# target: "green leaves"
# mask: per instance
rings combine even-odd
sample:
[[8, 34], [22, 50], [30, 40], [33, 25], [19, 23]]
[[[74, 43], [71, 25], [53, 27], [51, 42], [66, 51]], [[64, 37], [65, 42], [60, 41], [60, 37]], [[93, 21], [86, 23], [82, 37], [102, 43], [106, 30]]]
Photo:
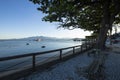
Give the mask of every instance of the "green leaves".
[[[100, 26], [102, 21], [103, 15], [103, 8], [104, 0], [85, 0], [87, 1], [83, 0], [29, 0], [31, 1], [35, 4], [39, 4], [39, 6], [38, 10], [39, 10], [46, 14], [47, 15], [43, 17], [43, 21], [56, 22], [60, 22], [60, 27], [66, 28], [68, 29], [72, 27], [74, 28], [72, 29], [76, 28], [80, 28], [85, 30], [97, 32], [99, 31], [101, 27]], [[111, 0], [109, 9], [111, 13], [111, 15], [115, 12], [117, 3], [116, 4], [115, 6], [114, 2], [119, 2], [120, 2], [119, 0]], [[120, 23], [120, 17], [115, 17], [115, 19], [114, 23], [116, 24]], [[118, 5], [117, 7], [119, 7]]]

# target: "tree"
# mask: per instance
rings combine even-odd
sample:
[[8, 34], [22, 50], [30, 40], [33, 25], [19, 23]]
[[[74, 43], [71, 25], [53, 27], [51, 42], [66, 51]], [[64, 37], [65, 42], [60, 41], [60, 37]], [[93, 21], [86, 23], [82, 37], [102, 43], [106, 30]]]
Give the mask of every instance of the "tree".
[[112, 31], [112, 25], [115, 24], [119, 24], [120, 22], [120, 0], [29, 0], [31, 1], [35, 4], [39, 4], [39, 6], [38, 10], [42, 11], [43, 13], [47, 14], [43, 19], [44, 21], [55, 22], [60, 22], [60, 26], [58, 27], [61, 27], [69, 29], [80, 28], [85, 30], [92, 31], [99, 33], [97, 41], [98, 48], [100, 49], [104, 49], [105, 47], [105, 43], [107, 36], [107, 34], [108, 30]]

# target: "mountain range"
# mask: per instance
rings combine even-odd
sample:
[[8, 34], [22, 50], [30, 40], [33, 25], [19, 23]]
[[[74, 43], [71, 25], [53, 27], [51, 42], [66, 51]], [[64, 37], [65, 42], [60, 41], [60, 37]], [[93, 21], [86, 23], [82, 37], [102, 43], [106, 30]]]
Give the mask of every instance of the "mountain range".
[[[50, 40], [54, 41], [58, 41], [61, 40], [59, 41], [64, 40], [68, 40], [66, 41], [70, 40], [74, 40], [76, 38], [60, 38], [52, 37], [40, 36], [34, 36], [32, 37], [23, 38], [17, 39], [0, 39], [0, 41], [9, 41], [7, 40], [11, 41], [15, 41], [13, 40], [20, 41], [40, 41], [38, 40], [43, 41], [49, 41], [47, 40], [52, 41]], [[76, 39], [80, 39], [82, 38], [78, 38]]]

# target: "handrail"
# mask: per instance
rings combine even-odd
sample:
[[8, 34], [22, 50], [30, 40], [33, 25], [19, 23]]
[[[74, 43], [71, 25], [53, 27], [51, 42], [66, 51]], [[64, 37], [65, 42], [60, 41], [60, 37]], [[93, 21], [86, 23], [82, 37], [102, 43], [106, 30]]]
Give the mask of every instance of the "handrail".
[[68, 48], [63, 48], [52, 50], [40, 52], [31, 53], [27, 54], [18, 55], [5, 57], [0, 58], [0, 61], [4, 61], [14, 59], [20, 58], [27, 57], [35, 55], [40, 55], [44, 54], [58, 51], [63, 50], [64, 50], [76, 47], [80, 47], [82, 45], [76, 45], [78, 46], [66, 47]]

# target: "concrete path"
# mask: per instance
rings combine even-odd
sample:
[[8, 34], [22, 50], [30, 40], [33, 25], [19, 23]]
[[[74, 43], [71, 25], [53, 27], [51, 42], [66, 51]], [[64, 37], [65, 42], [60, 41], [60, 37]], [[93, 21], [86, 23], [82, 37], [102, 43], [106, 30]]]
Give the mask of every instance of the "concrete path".
[[110, 51], [111, 52], [107, 52], [108, 55], [106, 61], [105, 62], [105, 66], [104, 64], [105, 68], [105, 80], [120, 80], [120, 43], [112, 45], [112, 47]]
[[61, 63], [55, 65], [50, 69], [47, 70], [43, 72], [39, 72], [39, 71], [32, 74], [26, 77], [24, 77], [18, 80], [89, 80], [83, 76], [83, 72], [81, 72], [85, 70], [84, 69], [88, 67], [93, 61], [93, 57], [91, 57], [87, 56], [87, 52], [83, 54], [82, 54], [71, 59]]
[[117, 54], [113, 52], [114, 53], [109, 54], [108, 57], [105, 62], [105, 80], [120, 80], [120, 54]]

